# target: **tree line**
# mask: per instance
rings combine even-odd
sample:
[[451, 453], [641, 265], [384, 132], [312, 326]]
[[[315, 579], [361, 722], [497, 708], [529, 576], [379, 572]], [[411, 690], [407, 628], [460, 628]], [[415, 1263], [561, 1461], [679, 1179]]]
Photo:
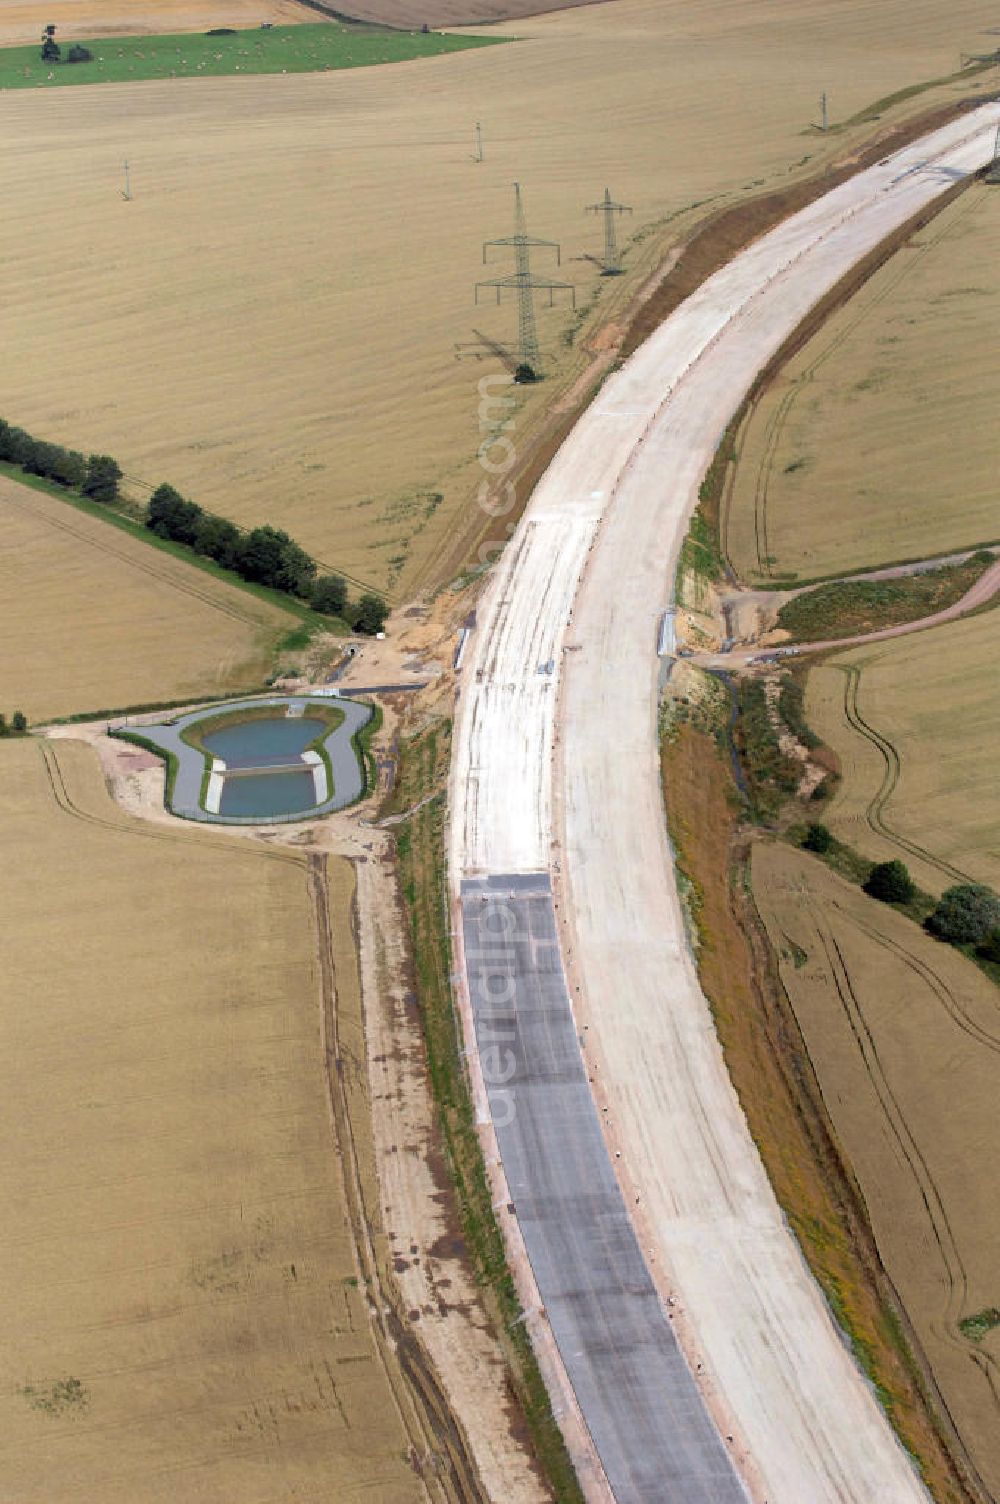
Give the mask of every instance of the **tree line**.
[[[382, 631], [389, 609], [382, 596], [366, 591], [356, 600], [350, 599], [346, 580], [337, 574], [320, 574], [314, 560], [284, 531], [265, 525], [246, 530], [184, 498], [174, 487], [165, 483], [155, 488], [144, 514], [144, 526], [158, 537], [179, 544], [248, 582], [268, 587], [305, 602], [320, 614], [339, 617], [359, 632], [372, 635]], [[0, 460], [19, 465], [24, 472], [47, 479], [94, 502], [112, 505], [119, 501], [122, 470], [111, 456], [96, 454], [86, 455], [36, 438], [0, 419]]]

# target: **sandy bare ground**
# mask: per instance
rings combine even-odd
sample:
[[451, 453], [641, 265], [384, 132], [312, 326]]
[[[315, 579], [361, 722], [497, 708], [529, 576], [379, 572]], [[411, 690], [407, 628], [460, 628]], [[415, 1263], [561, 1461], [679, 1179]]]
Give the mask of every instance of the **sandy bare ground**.
[[[769, 652], [798, 656], [885, 641], [932, 629], [974, 613], [991, 602], [1000, 588], [1000, 559], [980, 576], [964, 595], [950, 606], [916, 620], [854, 636], [795, 644], [794, 648], [780, 647]], [[711, 668], [745, 666], [749, 660], [760, 656], [762, 650], [758, 645], [725, 653], [703, 653], [691, 655], [690, 661], [698, 667]], [[880, 577], [891, 577], [891, 572], [886, 571]]]
[[293, 0], [158, 0], [152, 5], [139, 0], [53, 0], [42, 15], [37, 4], [27, 4], [20, 0], [0, 0], [0, 45], [26, 44], [39, 40], [43, 24], [56, 23], [60, 39], [197, 32], [218, 26], [249, 28], [265, 22], [286, 24], [317, 21], [317, 14]]
[[463, 672], [452, 791], [452, 879], [479, 872], [552, 871], [563, 897], [563, 953], [626, 1188], [644, 1247], [656, 1250], [654, 1273], [664, 1294], [680, 1293], [709, 1389], [756, 1495], [772, 1502], [920, 1499], [924, 1492], [847, 1353], [774, 1201], [733, 1092], [688, 952], [663, 822], [656, 742], [658, 604], [665, 604], [687, 517], [721, 431], [753, 377], [815, 303], [867, 251], [990, 155], [999, 111], [991, 107], [870, 169], [764, 237], [696, 292], [604, 388], [546, 474], [485, 598]]

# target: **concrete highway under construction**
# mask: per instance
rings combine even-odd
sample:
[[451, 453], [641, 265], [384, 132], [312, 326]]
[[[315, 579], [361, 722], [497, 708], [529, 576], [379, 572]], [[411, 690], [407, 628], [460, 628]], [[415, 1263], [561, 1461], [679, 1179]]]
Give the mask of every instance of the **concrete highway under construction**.
[[987, 104], [858, 174], [754, 243], [694, 292], [602, 388], [544, 475], [483, 596], [461, 666], [451, 784], [449, 866], [460, 1002], [476, 1105], [499, 1218], [540, 1364], [588, 1499], [636, 1504], [723, 1504], [748, 1498], [772, 1504], [907, 1504], [929, 1497], [831, 1316], [774, 1198], [729, 1078], [687, 944], [662, 806], [657, 747], [657, 627], [670, 602], [678, 554], [699, 486], [727, 424], [755, 377], [815, 305], [862, 258], [993, 156], [1000, 104]]

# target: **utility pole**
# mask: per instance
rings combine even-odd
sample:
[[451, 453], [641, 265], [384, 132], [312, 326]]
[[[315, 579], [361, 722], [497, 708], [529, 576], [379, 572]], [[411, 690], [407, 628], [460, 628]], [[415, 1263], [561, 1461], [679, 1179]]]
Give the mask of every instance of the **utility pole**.
[[480, 122], [476, 122], [475, 131], [475, 149], [474, 160], [478, 163], [484, 162], [484, 152], [483, 145], [482, 130]]
[[621, 263], [621, 254], [617, 244], [616, 223], [616, 216], [632, 212], [631, 207], [614, 202], [611, 197], [610, 189], [606, 187], [604, 197], [601, 202], [587, 206], [585, 212], [604, 215], [605, 248], [604, 259], [601, 265], [603, 276], [620, 275], [623, 269]]
[[515, 379], [524, 382], [535, 381], [541, 373], [541, 359], [534, 312], [534, 293], [536, 289], [549, 291], [549, 305], [553, 306], [555, 290], [570, 290], [575, 309], [575, 289], [571, 283], [536, 276], [530, 270], [530, 252], [532, 247], [553, 249], [560, 265], [560, 248], [558, 243], [528, 235], [520, 185], [515, 182], [515, 235], [486, 241], [483, 245], [483, 260], [486, 265], [488, 248], [492, 246], [512, 247], [515, 254], [515, 270], [514, 275], [477, 282], [476, 287], [476, 302], [481, 287], [495, 288], [498, 306], [504, 289], [514, 289], [518, 300], [518, 365]]
[[126, 201], [131, 201], [132, 195], [130, 184], [130, 169], [128, 160], [124, 159], [124, 184], [123, 199]]
[[824, 133], [828, 131], [828, 104], [827, 93], [824, 91], [821, 95], [821, 128]]

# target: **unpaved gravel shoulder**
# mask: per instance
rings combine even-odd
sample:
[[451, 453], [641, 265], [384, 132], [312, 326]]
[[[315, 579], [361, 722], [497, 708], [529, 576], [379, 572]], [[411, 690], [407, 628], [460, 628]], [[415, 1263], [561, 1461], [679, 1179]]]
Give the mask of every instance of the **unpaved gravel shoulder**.
[[371, 1094], [383, 1217], [397, 1278], [411, 1321], [416, 1322], [473, 1448], [486, 1490], [498, 1504], [540, 1504], [551, 1497], [512, 1426], [516, 1423], [503, 1359], [481, 1303], [458, 1229], [448, 1211], [453, 1198], [435, 1130], [416, 1001], [406, 978], [400, 902], [392, 862], [385, 854], [357, 862], [357, 915]]

